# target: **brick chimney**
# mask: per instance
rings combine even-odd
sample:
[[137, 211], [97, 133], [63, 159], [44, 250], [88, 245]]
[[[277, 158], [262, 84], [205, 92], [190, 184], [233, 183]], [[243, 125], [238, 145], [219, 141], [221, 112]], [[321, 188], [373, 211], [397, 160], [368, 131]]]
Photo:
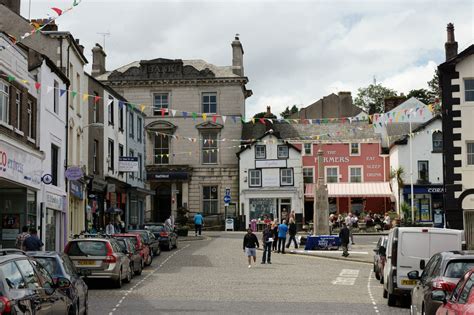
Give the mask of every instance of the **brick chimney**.
[[[53, 20], [51, 23], [51, 20], [49, 24], [47, 24], [43, 29], [42, 27], [42, 31], [58, 31], [58, 26]], [[48, 21], [48, 19], [33, 19], [30, 21], [38, 24], [41, 26], [45, 25]]]
[[[266, 118], [273, 119], [274, 117], [273, 113], [271, 111], [271, 107], [269, 106], [267, 106], [267, 109], [265, 114], [264, 116], [265, 120]], [[266, 132], [272, 130], [273, 126], [273, 123], [269, 121], [265, 121]]]
[[447, 26], [447, 40], [445, 44], [445, 49], [446, 61], [451, 59], [458, 55], [458, 44], [455, 40], [454, 29], [454, 25], [450, 22]]
[[0, 0], [0, 4], [4, 5], [12, 11], [19, 15], [20, 15], [21, 0]]
[[407, 100], [405, 96], [395, 96], [393, 97], [388, 97], [384, 99], [384, 112], [388, 112], [395, 108]]
[[103, 49], [103, 48], [100, 44], [96, 43], [94, 48], [92, 48], [93, 59], [92, 68], [92, 77], [96, 77], [106, 72], [106, 64], [105, 66], [106, 58], [106, 54]]
[[244, 52], [243, 49], [242, 45], [239, 39], [239, 34], [236, 34], [235, 38], [231, 45], [232, 47], [232, 69], [233, 73], [240, 76], [244, 76], [243, 57]]

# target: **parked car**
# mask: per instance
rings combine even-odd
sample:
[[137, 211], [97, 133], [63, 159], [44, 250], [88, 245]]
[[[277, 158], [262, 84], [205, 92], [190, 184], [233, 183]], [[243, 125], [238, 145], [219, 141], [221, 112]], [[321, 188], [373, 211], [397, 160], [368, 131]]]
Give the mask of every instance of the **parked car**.
[[59, 277], [54, 280], [45, 268], [39, 263], [31, 257], [21, 254], [10, 253], [0, 250], [0, 314], [35, 314], [40, 315], [53, 314], [55, 315], [70, 314], [72, 307], [70, 300], [63, 292], [71, 286], [71, 282], [67, 278]]
[[115, 239], [111, 238], [86, 238], [82, 239], [76, 239], [72, 240], [66, 245], [65, 252], [72, 260], [76, 268], [90, 272], [85, 279], [107, 279], [112, 280], [116, 288], [121, 288], [123, 281], [130, 282], [132, 277], [132, 271], [130, 268], [130, 261], [127, 254], [121, 248]]
[[135, 249], [139, 252], [141, 257], [142, 257], [144, 264], [144, 266], [148, 266], [152, 264], [153, 257], [148, 246], [146, 246], [142, 237], [140, 234], [127, 233], [123, 233], [121, 234], [115, 234], [114, 237], [128, 238], [135, 245]]
[[27, 252], [27, 255], [32, 257], [42, 265], [49, 273], [53, 278], [53, 280], [62, 277], [68, 279], [71, 283], [70, 287], [62, 290], [65, 295], [70, 298], [72, 307], [69, 309], [71, 314], [88, 314], [88, 287], [81, 277], [80, 273], [78, 272], [70, 258], [66, 254], [50, 251], [48, 252]]
[[416, 270], [420, 273], [426, 262], [435, 254], [439, 252], [453, 250], [461, 250], [462, 238], [462, 231], [450, 229], [411, 227], [396, 227], [389, 231], [387, 246], [387, 260], [384, 269], [383, 276], [384, 280], [383, 289], [384, 289], [383, 296], [388, 299], [388, 306], [394, 306], [400, 297], [410, 297], [412, 289], [416, 286], [417, 280], [408, 278], [408, 272]]
[[385, 265], [386, 259], [386, 249], [388, 238], [388, 236], [383, 236], [381, 237], [380, 237], [374, 250], [374, 256], [373, 269], [376, 279], [383, 283], [383, 269]]
[[452, 292], [459, 280], [469, 269], [474, 268], [474, 251], [450, 251], [436, 254], [429, 260], [420, 276], [417, 270], [411, 272], [407, 275], [411, 279], [419, 280], [412, 292], [411, 307], [411, 314], [423, 314], [432, 315], [436, 314], [437, 309], [442, 305], [442, 302], [431, 298], [433, 292], [441, 290], [448, 294]]
[[173, 248], [177, 248], [177, 239], [178, 237], [175, 231], [169, 226], [163, 223], [154, 223], [145, 225], [145, 229], [149, 230], [154, 234], [156, 239], [158, 239], [160, 246], [162, 250], [170, 250]]
[[120, 245], [122, 249], [127, 251], [129, 259], [131, 264], [131, 268], [135, 275], [141, 275], [144, 265], [143, 259], [140, 254], [139, 251], [136, 250], [135, 246], [130, 239], [131, 238], [120, 237], [116, 237], [116, 239], [119, 245]]
[[442, 302], [442, 306], [438, 308], [436, 315], [457, 314], [470, 315], [474, 314], [474, 269], [472, 269], [463, 276], [454, 289], [451, 295], [448, 298], [444, 291], [434, 291], [432, 294], [432, 299]]
[[157, 256], [161, 254], [161, 250], [159, 241], [158, 240], [153, 233], [147, 230], [131, 230], [133, 231], [129, 231], [129, 233], [137, 234], [141, 235], [144, 241], [145, 245], [149, 247], [153, 256]]

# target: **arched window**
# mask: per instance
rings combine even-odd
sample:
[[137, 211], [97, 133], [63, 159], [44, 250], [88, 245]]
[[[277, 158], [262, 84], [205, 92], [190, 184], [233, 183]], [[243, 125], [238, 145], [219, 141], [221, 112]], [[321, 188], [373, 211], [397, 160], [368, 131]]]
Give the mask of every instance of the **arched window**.
[[432, 138], [433, 152], [440, 153], [442, 153], [443, 147], [443, 141], [442, 132], [438, 131], [437, 131], [432, 134]]

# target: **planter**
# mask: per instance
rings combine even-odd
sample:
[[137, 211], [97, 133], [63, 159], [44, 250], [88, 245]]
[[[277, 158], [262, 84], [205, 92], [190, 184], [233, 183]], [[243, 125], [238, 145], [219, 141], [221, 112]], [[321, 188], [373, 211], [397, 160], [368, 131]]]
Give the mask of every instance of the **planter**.
[[187, 228], [178, 228], [177, 231], [177, 235], [180, 236], [184, 236], [184, 237], [188, 236], [188, 233], [189, 229]]

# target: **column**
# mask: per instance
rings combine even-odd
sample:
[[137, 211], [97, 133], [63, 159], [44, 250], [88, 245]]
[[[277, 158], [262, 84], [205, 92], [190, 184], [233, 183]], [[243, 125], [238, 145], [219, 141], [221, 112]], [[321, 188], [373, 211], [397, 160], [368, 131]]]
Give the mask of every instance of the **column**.
[[171, 214], [173, 217], [175, 221], [177, 217], [177, 187], [176, 182], [173, 182], [171, 185], [171, 196], [172, 200], [171, 207]]
[[183, 182], [182, 185], [182, 193], [181, 191], [182, 197], [182, 204], [183, 208], [185, 205], [189, 211], [189, 195], [188, 197], [189, 189], [189, 183], [187, 182]]

